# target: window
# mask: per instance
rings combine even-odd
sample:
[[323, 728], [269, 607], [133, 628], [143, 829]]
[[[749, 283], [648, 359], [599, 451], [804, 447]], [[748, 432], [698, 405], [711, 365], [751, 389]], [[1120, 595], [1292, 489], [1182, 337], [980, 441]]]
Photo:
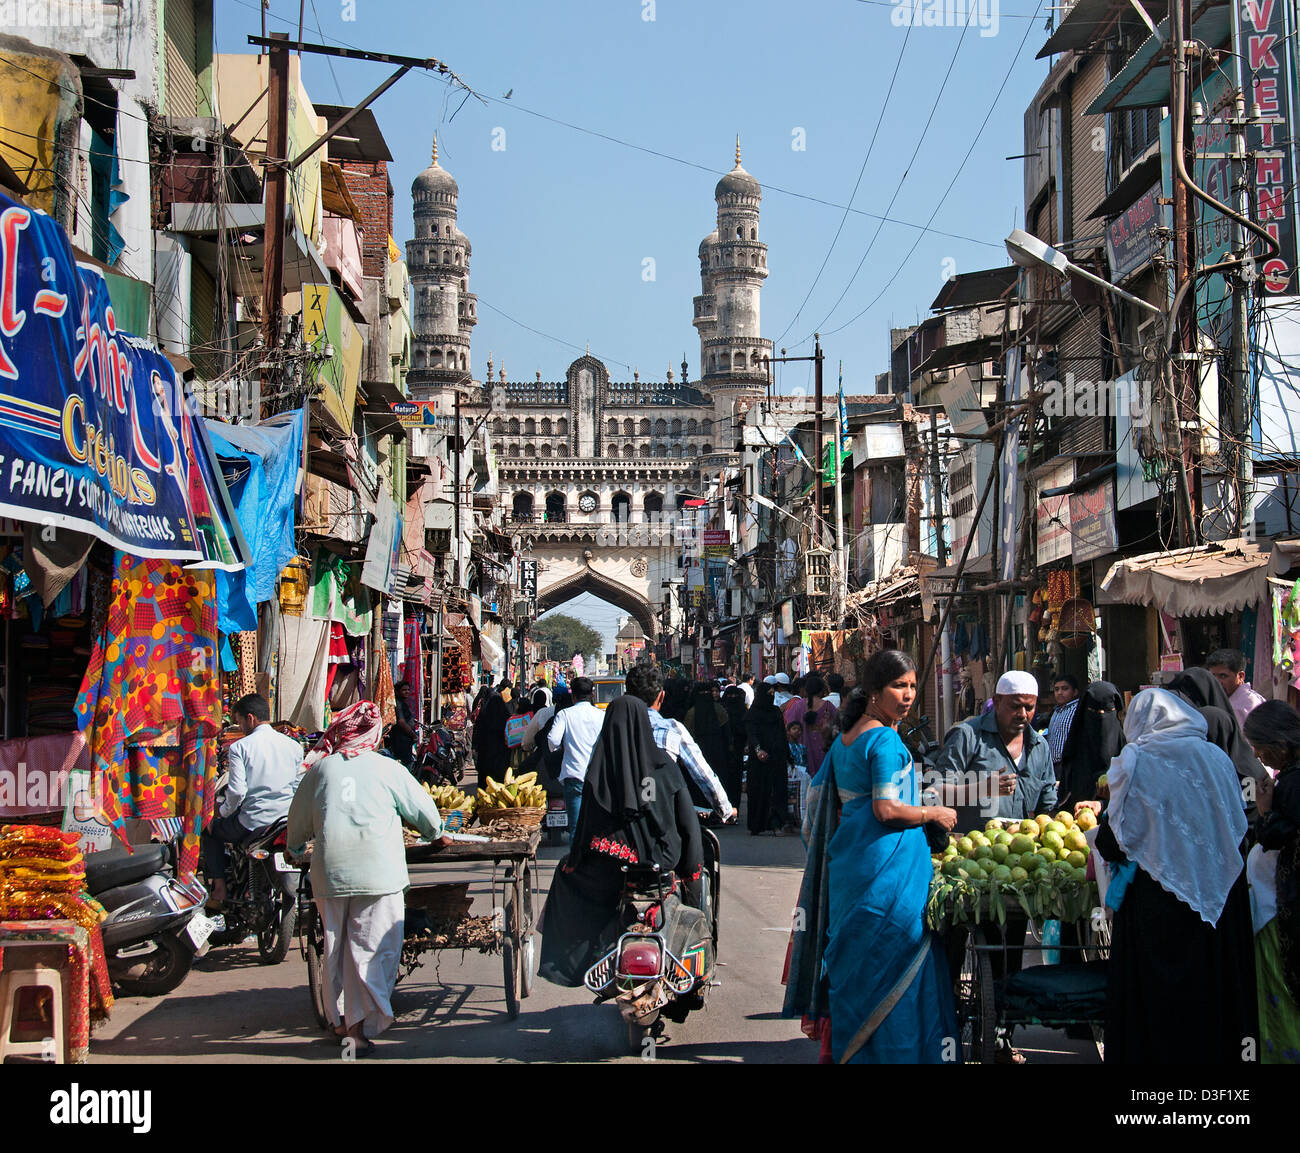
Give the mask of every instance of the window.
[[698, 423], [696, 419], [692, 418], [688, 420], [686, 428], [687, 435], [692, 436], [696, 435], [698, 431]]
[[493, 433], [498, 436], [504, 434], [504, 423], [499, 417], [493, 421]]
[[532, 418], [526, 418], [523, 424], [523, 430], [525, 435], [530, 436], [536, 435], [536, 421]]
[[614, 419], [610, 419], [607, 424], [607, 434], [610, 436], [616, 436], [618, 433], [618, 422]]
[[750, 236], [750, 240], [757, 240], [757, 227], [751, 227]]
[[544, 459], [549, 459], [552, 454], [551, 444], [543, 443], [540, 448], [540, 456]]
[[636, 451], [632, 443], [626, 443], [623, 448], [623, 457], [626, 459], [630, 459], [634, 457]]
[[652, 449], [650, 443], [643, 443], [640, 448], [640, 452], [639, 454], [641, 458], [649, 458], [652, 453]]
[[659, 458], [663, 458], [667, 457], [667, 446], [661, 442], [654, 446], [655, 448], [654, 455]]
[[630, 515], [632, 502], [630, 495], [624, 491], [614, 494], [611, 505], [615, 521], [626, 523], [631, 519]]
[[635, 423], [630, 419], [625, 419], [623, 423], [623, 435], [628, 436], [634, 435]]
[[661, 437], [667, 435], [668, 428], [667, 423], [664, 419], [660, 418], [654, 423], [654, 435]]
[[556, 423], [555, 432], [557, 436], [568, 436], [568, 423], [566, 418], [561, 417]]
[[546, 495], [546, 517], [547, 523], [563, 523], [566, 519], [566, 499], [564, 493], [556, 491]]
[[680, 419], [675, 419], [671, 422], [670, 429], [670, 435], [677, 437], [682, 435], [682, 423]]
[[651, 433], [651, 422], [647, 419], [643, 419], [639, 422], [638, 429], [638, 434], [641, 436], [649, 436]]
[[509, 420], [508, 431], [510, 435], [515, 436], [519, 435], [520, 429], [519, 420], [513, 417]]
[[512, 504], [514, 520], [531, 519], [533, 508], [533, 498], [530, 492], [520, 492], [515, 494]]
[[552, 424], [550, 418], [543, 418], [539, 424], [539, 431], [541, 435], [546, 436], [552, 435]]
[[663, 507], [663, 494], [656, 492], [650, 492], [644, 497], [643, 506], [646, 520], [650, 521], [656, 518], [662, 513]]

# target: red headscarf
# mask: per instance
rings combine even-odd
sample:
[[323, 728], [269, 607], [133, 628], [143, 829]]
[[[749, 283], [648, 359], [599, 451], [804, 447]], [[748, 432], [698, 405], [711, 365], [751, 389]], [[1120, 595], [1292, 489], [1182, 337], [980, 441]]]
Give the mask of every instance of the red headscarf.
[[308, 769], [328, 755], [339, 753], [346, 757], [352, 757], [378, 747], [382, 741], [383, 731], [382, 716], [379, 708], [373, 701], [361, 701], [338, 713], [329, 727], [311, 748], [303, 763], [303, 768]]

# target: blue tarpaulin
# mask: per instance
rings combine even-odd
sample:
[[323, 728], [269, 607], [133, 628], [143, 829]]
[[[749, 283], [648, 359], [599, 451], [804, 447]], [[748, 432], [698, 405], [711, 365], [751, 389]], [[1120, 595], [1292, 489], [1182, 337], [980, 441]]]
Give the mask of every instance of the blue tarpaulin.
[[209, 419], [205, 423], [252, 556], [251, 562], [243, 572], [217, 574], [217, 599], [220, 628], [225, 633], [256, 630], [258, 605], [276, 597], [278, 575], [297, 553], [294, 533], [296, 492], [303, 451], [303, 412], [299, 408], [276, 416], [254, 426], [233, 426]]

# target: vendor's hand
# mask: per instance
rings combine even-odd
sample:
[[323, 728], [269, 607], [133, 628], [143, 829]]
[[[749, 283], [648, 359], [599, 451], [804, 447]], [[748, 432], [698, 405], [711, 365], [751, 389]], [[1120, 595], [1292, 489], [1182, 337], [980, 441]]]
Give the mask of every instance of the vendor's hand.
[[1103, 807], [1101, 801], [1082, 801], [1077, 803], [1074, 807], [1074, 815], [1077, 816], [1082, 810], [1091, 809], [1099, 817]]
[[1016, 786], [1017, 776], [1013, 773], [1004, 773], [999, 776], [999, 794], [1003, 796], [1009, 796], [1014, 794]]
[[1260, 814], [1266, 814], [1271, 811], [1274, 789], [1274, 782], [1271, 776], [1266, 772], [1264, 778], [1256, 782], [1256, 793], [1255, 798], [1257, 808]]
[[450, 835], [444, 832], [437, 840], [436, 843], [442, 847], [448, 847], [455, 843]]
[[765, 761], [768, 759], [768, 755], [766, 751], [759, 749], [756, 754], [757, 759], [761, 761]]
[[945, 831], [952, 831], [957, 823], [958, 815], [956, 809], [945, 807], [926, 807], [927, 818], [940, 824]]

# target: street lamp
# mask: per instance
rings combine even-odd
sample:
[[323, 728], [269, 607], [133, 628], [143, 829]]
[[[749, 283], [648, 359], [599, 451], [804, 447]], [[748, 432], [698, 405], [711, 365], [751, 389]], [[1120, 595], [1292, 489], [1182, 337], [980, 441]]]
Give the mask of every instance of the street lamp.
[[1011, 261], [1023, 268], [1045, 267], [1053, 269], [1064, 277], [1075, 275], [1109, 291], [1130, 303], [1165, 319], [1164, 310], [1124, 290], [1074, 263], [1062, 252], [1034, 236], [1020, 229], [1014, 229], [1004, 243]]

